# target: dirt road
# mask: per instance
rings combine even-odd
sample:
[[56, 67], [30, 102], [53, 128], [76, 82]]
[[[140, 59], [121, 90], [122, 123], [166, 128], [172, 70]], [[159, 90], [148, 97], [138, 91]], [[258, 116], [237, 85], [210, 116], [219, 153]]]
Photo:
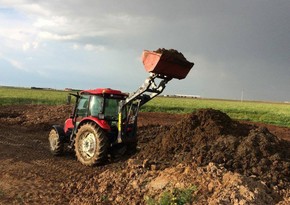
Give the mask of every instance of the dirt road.
[[[73, 152], [68, 152], [62, 157], [53, 157], [49, 152], [47, 139], [50, 127], [54, 124], [62, 124], [71, 111], [71, 106], [47, 106], [41, 105], [35, 106], [28, 105], [24, 106], [8, 106], [0, 107], [0, 204], [146, 204], [146, 200], [154, 198], [157, 202], [161, 193], [177, 188], [186, 188], [194, 185], [196, 189], [192, 193], [195, 204], [285, 204], [290, 203], [289, 194], [289, 167], [290, 129], [268, 125], [256, 124], [260, 127], [249, 124], [245, 125], [233, 121], [224, 114], [213, 110], [206, 110], [190, 115], [176, 115], [161, 113], [141, 113], [139, 120], [139, 141], [140, 151], [133, 155], [111, 158], [107, 164], [97, 167], [86, 167], [77, 162]], [[231, 157], [233, 154], [242, 158]]]

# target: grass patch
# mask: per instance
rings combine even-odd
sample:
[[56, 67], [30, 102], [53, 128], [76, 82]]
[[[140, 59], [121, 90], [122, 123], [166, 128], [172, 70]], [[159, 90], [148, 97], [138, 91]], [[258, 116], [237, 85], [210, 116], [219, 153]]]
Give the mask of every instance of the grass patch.
[[3, 197], [5, 194], [3, 190], [1, 188], [0, 190], [0, 197]]
[[182, 189], [180, 189], [174, 188], [174, 189], [170, 191], [166, 191], [161, 194], [159, 199], [154, 199], [150, 197], [149, 197], [145, 200], [147, 205], [181, 205], [190, 204], [193, 202], [194, 198], [194, 192], [197, 190], [196, 186], [190, 186], [190, 187]]

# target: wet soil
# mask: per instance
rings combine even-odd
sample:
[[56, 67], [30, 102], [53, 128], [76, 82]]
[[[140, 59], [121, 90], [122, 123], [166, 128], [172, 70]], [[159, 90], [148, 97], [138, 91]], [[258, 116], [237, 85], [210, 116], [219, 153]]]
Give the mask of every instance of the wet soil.
[[197, 187], [192, 193], [193, 197], [192, 204], [290, 204], [289, 182], [290, 146], [290, 128], [256, 123], [246, 123], [234, 121], [225, 114], [217, 110], [210, 109], [200, 110], [195, 113], [184, 115], [160, 113], [140, 113], [139, 118], [138, 145], [139, 151], [132, 155], [127, 155], [111, 158], [106, 165], [95, 167], [87, 167], [77, 162], [73, 152], [66, 152], [62, 157], [55, 157], [50, 154], [47, 139], [50, 128], [54, 124], [62, 124], [71, 112], [72, 106], [23, 105], [25, 106], [0, 106], [0, 204], [145, 204], [148, 199], [158, 199], [163, 192], [172, 190], [176, 188]]

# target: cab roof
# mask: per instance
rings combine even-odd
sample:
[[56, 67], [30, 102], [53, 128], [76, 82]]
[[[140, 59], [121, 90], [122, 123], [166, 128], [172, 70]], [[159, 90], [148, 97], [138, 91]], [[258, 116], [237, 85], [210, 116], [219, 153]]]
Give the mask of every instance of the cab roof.
[[99, 95], [108, 94], [119, 95], [128, 96], [128, 94], [124, 93], [119, 90], [115, 90], [110, 88], [98, 88], [96, 89], [84, 90], [80, 92], [80, 94], [84, 94]]

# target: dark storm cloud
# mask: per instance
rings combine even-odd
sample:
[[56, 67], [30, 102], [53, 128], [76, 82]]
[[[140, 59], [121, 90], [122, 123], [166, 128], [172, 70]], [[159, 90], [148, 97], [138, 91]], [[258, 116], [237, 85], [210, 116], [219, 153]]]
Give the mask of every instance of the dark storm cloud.
[[[143, 1], [139, 0], [105, 1], [99, 1], [91, 0], [87, 1], [73, 0], [68, 2], [55, 0], [49, 1], [24, 1], [27, 5], [7, 3], [37, 19], [38, 30], [42, 32], [40, 36], [51, 40], [64, 41], [75, 44], [75, 48], [82, 47], [92, 50], [104, 48], [105, 52], [96, 56], [104, 67], [109, 67], [102, 72], [110, 72], [115, 69], [117, 74], [122, 76], [119, 66], [126, 66], [126, 73], [132, 77], [132, 85], [127, 85], [132, 87], [139, 83], [143, 76], [139, 77], [135, 72], [134, 66], [139, 64], [133, 60], [123, 60], [137, 57], [143, 49], [156, 49], [160, 47], [173, 48], [183, 52], [189, 60], [194, 61], [195, 65], [188, 78], [181, 82], [173, 82], [167, 92], [175, 93], [199, 94], [205, 97], [226, 98], [232, 98], [239, 99], [242, 91], [247, 99], [289, 101], [290, 79], [289, 65], [290, 61], [290, 1], [286, 0], [273, 1], [267, 0], [242, 0], [238, 1], [224, 0], [215, 1], [205, 0], [155, 1], [151, 0]], [[122, 83], [122, 79], [114, 80], [117, 85]], [[117, 61], [112, 65], [112, 57]], [[95, 62], [91, 60], [93, 66]]]

